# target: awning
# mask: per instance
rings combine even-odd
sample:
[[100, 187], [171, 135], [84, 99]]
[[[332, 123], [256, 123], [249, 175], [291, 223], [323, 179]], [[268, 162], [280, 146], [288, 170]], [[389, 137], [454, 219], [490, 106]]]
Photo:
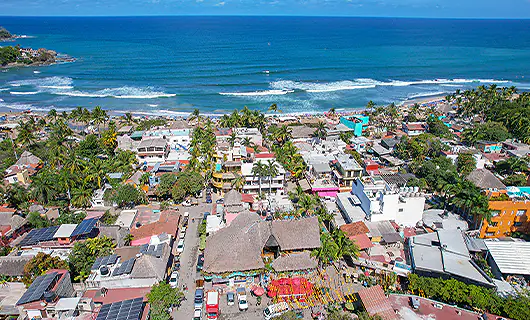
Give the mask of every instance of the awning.
[[336, 191], [320, 191], [322, 192], [317, 192], [317, 194], [321, 197], [336, 197], [336, 196], [338, 192]]
[[261, 287], [256, 287], [253, 289], [253, 293], [257, 296], [261, 296], [265, 293], [265, 289]]

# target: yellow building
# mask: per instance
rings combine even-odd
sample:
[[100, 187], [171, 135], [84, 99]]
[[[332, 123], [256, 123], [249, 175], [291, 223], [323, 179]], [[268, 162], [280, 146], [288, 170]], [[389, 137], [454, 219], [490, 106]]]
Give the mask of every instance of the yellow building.
[[502, 191], [500, 192], [489, 192], [488, 197], [490, 198], [489, 207], [493, 215], [491, 222], [484, 220], [480, 231], [480, 238], [494, 238], [510, 236], [513, 232], [530, 233], [530, 193], [522, 193], [519, 195], [508, 197], [507, 191]]

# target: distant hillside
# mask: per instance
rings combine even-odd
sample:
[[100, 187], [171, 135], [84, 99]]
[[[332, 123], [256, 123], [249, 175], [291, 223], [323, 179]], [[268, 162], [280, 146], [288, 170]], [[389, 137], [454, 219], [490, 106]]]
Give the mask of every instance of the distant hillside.
[[5, 40], [12, 39], [13, 37], [13, 36], [9, 31], [2, 27], [0, 27], [0, 40]]

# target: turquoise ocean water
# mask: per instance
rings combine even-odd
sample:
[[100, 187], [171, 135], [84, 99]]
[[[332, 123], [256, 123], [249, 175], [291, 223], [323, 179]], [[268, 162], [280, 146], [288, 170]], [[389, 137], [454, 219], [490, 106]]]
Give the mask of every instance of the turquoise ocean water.
[[495, 83], [499, 86], [515, 85], [524, 90], [530, 90], [530, 20], [447, 20], [425, 19], [276, 17], [132, 17], [110, 18], [54, 18], [0, 17], [0, 24], [14, 33], [32, 36], [15, 41], [24, 47], [45, 47], [77, 58], [76, 62], [45, 67], [12, 69], [0, 73], [0, 108], [14, 110], [63, 110], [78, 106], [91, 107], [99, 105], [106, 109], [151, 114], [184, 115], [197, 107], [205, 114], [221, 114], [246, 105], [254, 109], [266, 110], [271, 103], [277, 103], [284, 112], [301, 113], [325, 111], [332, 107], [340, 111], [363, 107], [370, 100], [383, 104]]

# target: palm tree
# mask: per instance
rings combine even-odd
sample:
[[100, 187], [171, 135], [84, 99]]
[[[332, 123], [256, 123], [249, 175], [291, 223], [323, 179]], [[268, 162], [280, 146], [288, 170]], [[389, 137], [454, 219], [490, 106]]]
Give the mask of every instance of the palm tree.
[[241, 191], [246, 182], [244, 176], [241, 175], [237, 173], [235, 173], [235, 179], [232, 180], [231, 185], [234, 188], [238, 191]]
[[245, 137], [241, 140], [241, 144], [246, 147], [251, 147], [252, 143], [253, 143], [251, 139], [249, 137]]
[[89, 188], [86, 184], [84, 184], [78, 188], [74, 188], [72, 191], [72, 195], [71, 204], [73, 207], [80, 208], [87, 208], [91, 206], [92, 190], [93, 189]]
[[43, 204], [47, 204], [49, 201], [53, 200], [56, 194], [56, 184], [50, 172], [45, 169], [40, 172], [36, 175], [32, 177], [31, 187], [32, 187], [31, 193], [34, 198], [38, 201]]
[[92, 112], [92, 121], [97, 125], [98, 131], [98, 135], [100, 138], [101, 134], [101, 130], [100, 125], [106, 123], [107, 119], [108, 121], [108, 116], [106, 111], [102, 110], [100, 106], [96, 106]]
[[272, 179], [279, 175], [279, 170], [277, 166], [275, 161], [269, 159], [265, 165], [264, 166], [266, 174], [269, 178], [269, 194], [272, 193]]
[[56, 120], [58, 115], [56, 109], [51, 109], [48, 113], [48, 117], [52, 118], [55, 121]]
[[292, 139], [292, 130], [286, 125], [282, 125], [273, 132], [273, 136], [276, 141], [279, 145], [282, 145], [287, 141]]
[[237, 140], [238, 139], [236, 133], [234, 132], [232, 132], [230, 136], [227, 138], [229, 139], [227, 139], [231, 147], [234, 147], [235, 143]]
[[131, 233], [127, 234], [124, 238], [124, 244], [125, 246], [129, 246], [133, 240], [134, 238], [134, 237]]
[[21, 121], [19, 121], [19, 125], [18, 134], [16, 139], [17, 143], [23, 146], [29, 146], [33, 145], [36, 141], [37, 140], [34, 134], [34, 129], [32, 124]]
[[133, 117], [131, 113], [129, 112], [128, 112], [124, 114], [124, 119], [128, 125], [132, 125], [135, 122]]
[[313, 134], [313, 136], [319, 139], [323, 139], [327, 137], [327, 132], [325, 123], [323, 121], [319, 121], [317, 125], [316, 129]]
[[279, 113], [282, 113], [282, 110], [279, 109], [277, 105], [278, 104], [271, 104], [273, 105], [269, 106], [268, 110], [271, 111]]
[[253, 166], [251, 172], [253, 174], [253, 178], [258, 178], [259, 188], [259, 194], [261, 194], [261, 191], [262, 179], [265, 175], [265, 169], [264, 164], [263, 164], [259, 161], [258, 161], [253, 164]]
[[359, 247], [348, 238], [343, 231], [339, 229], [335, 229], [332, 235], [337, 246], [338, 250], [336, 259], [339, 259], [343, 257], [348, 256], [356, 259], [359, 255]]
[[187, 120], [191, 122], [196, 121], [199, 126], [201, 119], [200, 110], [196, 108], [190, 115]]

